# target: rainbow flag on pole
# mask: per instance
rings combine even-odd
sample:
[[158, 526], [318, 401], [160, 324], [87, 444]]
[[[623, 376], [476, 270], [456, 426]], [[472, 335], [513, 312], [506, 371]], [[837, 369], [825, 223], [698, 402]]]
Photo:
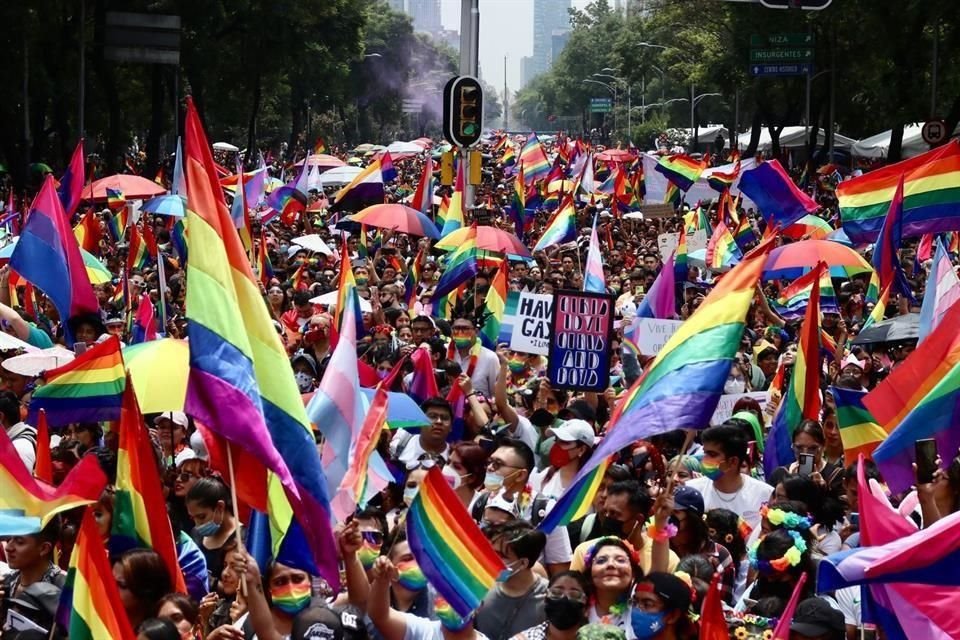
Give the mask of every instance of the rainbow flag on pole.
[[428, 581], [461, 618], [465, 618], [478, 607], [505, 567], [501, 559], [466, 510], [438, 468], [433, 466], [427, 473], [407, 513], [406, 523], [407, 539], [411, 550]]
[[564, 202], [552, 216], [543, 233], [537, 242], [533, 250], [540, 251], [550, 246], [567, 242], [576, 239], [576, 214], [572, 197], [568, 195]]
[[835, 387], [831, 387], [830, 391], [836, 405], [837, 419], [844, 450], [844, 463], [846, 467], [855, 462], [861, 454], [866, 458], [871, 458], [873, 450], [887, 437], [887, 432], [879, 426], [870, 412], [863, 403], [863, 399], [866, 395], [865, 391]]
[[706, 428], [721, 396], [734, 357], [738, 350], [756, 286], [773, 242], [769, 238], [723, 277], [692, 316], [680, 326], [642, 375], [624, 395], [613, 410], [607, 434], [550, 512], [559, 509], [563, 515], [551, 518], [539, 528], [548, 532], [592, 502], [599, 481], [592, 473], [611, 456], [633, 441], [680, 428]]
[[112, 337], [95, 345], [66, 365], [44, 372], [45, 383], [34, 391], [30, 402], [31, 422], [35, 422], [35, 417], [41, 408], [45, 410], [49, 424], [59, 426], [77, 422], [94, 422], [104, 420], [114, 420], [119, 419], [122, 395], [125, 388], [125, 372], [118, 338]]
[[722, 219], [719, 220], [713, 233], [708, 242], [706, 250], [706, 266], [712, 270], [717, 271], [731, 267], [742, 259], [742, 252], [737, 244], [731, 231]]
[[502, 322], [506, 306], [507, 290], [507, 274], [509, 267], [508, 261], [504, 261], [491, 282], [484, 303], [485, 315], [480, 333], [481, 343], [486, 347], [492, 350], [496, 350]]
[[661, 157], [654, 169], [663, 175], [683, 192], [689, 191], [700, 177], [706, 167], [705, 163], [696, 160], [684, 154], [678, 154]]
[[551, 166], [539, 140], [535, 132], [531, 132], [524, 145], [521, 151], [519, 161], [524, 167], [524, 174], [528, 185], [543, 179], [550, 173]]
[[822, 271], [818, 279], [816, 270], [812, 270], [788, 284], [776, 301], [772, 301], [771, 306], [782, 318], [789, 320], [795, 320], [803, 317], [809, 302], [815, 282], [818, 284], [820, 297], [820, 312], [825, 313], [839, 313], [839, 309], [829, 270]]
[[773, 420], [773, 425], [764, 446], [764, 468], [768, 478], [778, 466], [789, 465], [795, 458], [792, 446], [792, 435], [803, 419], [819, 420], [821, 404], [819, 381], [820, 377], [820, 300], [819, 280], [822, 273], [829, 270], [825, 263], [820, 262], [814, 270], [815, 274], [809, 300], [800, 330], [798, 347], [791, 380]]

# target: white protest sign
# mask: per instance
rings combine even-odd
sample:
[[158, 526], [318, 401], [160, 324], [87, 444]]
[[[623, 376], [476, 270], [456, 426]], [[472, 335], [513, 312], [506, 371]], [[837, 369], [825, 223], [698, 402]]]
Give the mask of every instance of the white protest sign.
[[766, 404], [769, 397], [769, 393], [764, 391], [763, 391], [736, 394], [725, 394], [721, 396], [716, 409], [710, 420], [710, 425], [718, 425], [730, 418], [733, 413], [733, 408], [738, 401], [744, 398], [751, 398], [757, 401], [762, 409]]
[[638, 325], [636, 333], [637, 339], [637, 346], [641, 354], [647, 356], [656, 356], [684, 321], [679, 320], [640, 318], [636, 320]]
[[553, 302], [553, 296], [548, 294], [537, 294], [526, 292], [521, 292], [517, 304], [516, 313], [511, 320], [512, 328], [510, 340], [510, 349], [523, 353], [543, 355], [547, 355], [549, 350], [550, 324]]
[[705, 229], [698, 229], [697, 231], [687, 236], [687, 254], [706, 248], [709, 239]]
[[674, 253], [679, 243], [679, 232], [673, 232], [671, 233], [665, 233], [658, 235], [658, 246], [662, 261], [666, 262], [672, 253]]

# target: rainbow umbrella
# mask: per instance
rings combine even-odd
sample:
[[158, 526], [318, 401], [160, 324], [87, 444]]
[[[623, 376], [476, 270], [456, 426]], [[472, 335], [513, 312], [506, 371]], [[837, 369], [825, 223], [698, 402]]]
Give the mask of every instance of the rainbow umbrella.
[[140, 407], [142, 413], [155, 413], [167, 411], [183, 411], [184, 407], [189, 367], [189, 348], [186, 340], [170, 338], [164, 338], [129, 346], [123, 348], [122, 353], [126, 368], [131, 377]]
[[783, 230], [783, 236], [794, 240], [807, 239], [824, 239], [834, 230], [828, 222], [818, 216], [811, 214], [807, 214]]
[[349, 221], [372, 227], [391, 230], [418, 236], [425, 236], [436, 240], [441, 236], [435, 225], [427, 216], [413, 208], [400, 204], [378, 204], [366, 208], [348, 218]]
[[165, 215], [173, 217], [184, 217], [187, 209], [186, 200], [181, 196], [173, 194], [167, 194], [154, 197], [144, 203], [141, 211], [158, 215]]
[[839, 243], [827, 240], [803, 240], [778, 247], [771, 252], [765, 264], [763, 275], [764, 279], [795, 279], [813, 268], [818, 262], [823, 261], [829, 266], [832, 278], [849, 278], [856, 274], [873, 272], [872, 266], [857, 252]]
[[[477, 226], [476, 231], [476, 245], [479, 250], [495, 253], [504, 254], [526, 258], [532, 257], [529, 250], [519, 239], [515, 234], [490, 226]], [[463, 227], [445, 235], [434, 247], [449, 251], [456, 249], [464, 244], [471, 232], [471, 227]]]

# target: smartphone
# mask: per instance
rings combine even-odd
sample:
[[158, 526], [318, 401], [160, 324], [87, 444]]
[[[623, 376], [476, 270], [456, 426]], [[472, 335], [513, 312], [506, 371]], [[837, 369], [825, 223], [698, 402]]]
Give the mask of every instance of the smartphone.
[[88, 346], [86, 342], [77, 342], [73, 344], [73, 349], [76, 355], [80, 355], [86, 352]]
[[915, 453], [917, 469], [917, 480], [918, 484], [927, 484], [933, 481], [934, 474], [937, 469], [936, 459], [937, 457], [937, 445], [935, 439], [920, 439], [915, 442]]
[[851, 512], [849, 515], [848, 520], [851, 526], [859, 529], [859, 512]]
[[802, 476], [810, 476], [813, 472], [814, 458], [813, 454], [800, 453], [798, 457], [798, 473]]

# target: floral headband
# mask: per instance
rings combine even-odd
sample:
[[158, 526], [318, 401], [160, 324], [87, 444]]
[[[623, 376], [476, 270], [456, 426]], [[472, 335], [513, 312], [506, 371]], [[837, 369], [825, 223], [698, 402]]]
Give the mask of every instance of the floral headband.
[[760, 516], [767, 519], [769, 523], [775, 526], [794, 531], [806, 530], [810, 529], [813, 525], [812, 519], [809, 515], [805, 516], [795, 513], [786, 511], [776, 508], [772, 508], [765, 504], [760, 507]]
[[590, 547], [585, 556], [585, 566], [591, 566], [595, 555], [597, 551], [600, 547], [605, 545], [622, 547], [626, 550], [632, 564], [635, 565], [640, 565], [640, 558], [639, 554], [630, 542], [616, 536], [606, 536], [596, 539], [595, 543]]
[[789, 549], [779, 558], [773, 560], [761, 559], [757, 558], [757, 550], [762, 541], [762, 539], [753, 545], [748, 552], [748, 557], [751, 568], [758, 570], [761, 574], [782, 573], [786, 571], [791, 567], [797, 566], [802, 561], [802, 554], [807, 551], [807, 547], [806, 543], [798, 532], [793, 530], [786, 530], [793, 540], [793, 546]]

